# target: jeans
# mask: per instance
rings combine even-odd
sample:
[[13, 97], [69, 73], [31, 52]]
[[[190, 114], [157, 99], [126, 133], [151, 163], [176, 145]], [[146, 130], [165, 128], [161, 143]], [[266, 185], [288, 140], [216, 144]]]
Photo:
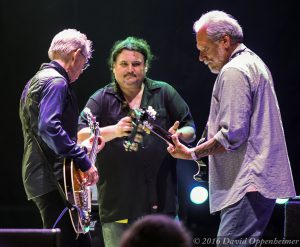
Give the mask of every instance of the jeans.
[[[51, 229], [59, 216], [65, 207], [64, 203], [61, 196], [58, 191], [53, 191], [41, 196], [37, 197], [33, 199], [34, 202], [37, 206], [40, 212], [42, 218], [43, 224], [43, 228]], [[69, 213], [67, 210], [56, 226], [56, 228], [61, 228], [61, 247], [91, 247], [91, 238], [89, 233], [85, 234], [81, 234], [77, 235], [74, 230], [71, 222]]]
[[121, 238], [125, 230], [128, 229], [128, 228], [130, 224], [120, 223], [115, 222], [111, 222], [109, 223], [102, 223], [102, 230], [105, 247], [118, 247], [120, 243]]
[[218, 246], [241, 246], [245, 247], [248, 246], [255, 246], [255, 241], [261, 237], [271, 217], [275, 204], [276, 199], [269, 199], [264, 197], [258, 192], [248, 192], [240, 201], [221, 210], [221, 220], [218, 232]]

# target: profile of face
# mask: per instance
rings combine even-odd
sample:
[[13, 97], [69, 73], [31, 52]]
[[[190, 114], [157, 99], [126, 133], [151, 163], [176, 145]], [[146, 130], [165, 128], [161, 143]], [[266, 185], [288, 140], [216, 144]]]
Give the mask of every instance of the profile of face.
[[114, 76], [121, 89], [133, 89], [138, 87], [139, 88], [144, 80], [147, 69], [145, 63], [143, 54], [139, 52], [131, 50], [123, 49], [119, 55], [117, 56], [116, 60], [113, 65], [113, 70]]
[[224, 42], [224, 40], [214, 41], [213, 41], [207, 37], [206, 30], [204, 27], [197, 32], [196, 38], [197, 44], [197, 48], [199, 51], [199, 60], [208, 66], [212, 73], [218, 74], [222, 68], [227, 62], [229, 57], [227, 52], [226, 51], [226, 46]]
[[71, 82], [71, 83], [77, 80], [83, 71], [87, 66], [88, 62], [86, 57], [83, 54], [81, 50], [82, 49], [77, 49], [70, 54], [70, 63], [68, 71], [68, 75]]

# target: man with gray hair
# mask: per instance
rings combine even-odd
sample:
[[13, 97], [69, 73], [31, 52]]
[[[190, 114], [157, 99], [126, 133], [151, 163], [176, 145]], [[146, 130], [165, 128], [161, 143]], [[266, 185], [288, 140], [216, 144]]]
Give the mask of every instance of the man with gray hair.
[[[174, 146], [169, 144], [168, 151], [176, 158], [196, 160], [209, 155], [210, 212], [214, 213], [220, 211], [221, 220], [218, 233], [218, 242], [220, 246], [229, 243], [233, 246], [247, 246], [257, 238], [261, 237], [271, 217], [276, 198], [285, 198], [295, 196], [295, 192], [282, 123], [278, 104], [270, 71], [261, 59], [243, 44], [243, 32], [241, 27], [233, 17], [222, 11], [210, 11], [202, 16], [193, 26], [196, 33], [197, 47], [200, 53], [198, 59], [208, 66], [212, 73], [218, 74], [212, 93], [211, 106], [207, 126], [207, 141], [194, 148], [187, 148], [180, 143], [177, 137], [173, 136]], [[239, 240], [239, 242], [229, 242], [229, 240]]]
[[[92, 42], [87, 39], [86, 35], [74, 29], [66, 29], [57, 34], [53, 39], [48, 53], [51, 62], [42, 64], [39, 70], [28, 82], [23, 91], [20, 102], [20, 109], [19, 113], [22, 124], [24, 141], [24, 150], [22, 166], [22, 176], [27, 198], [34, 201], [40, 212], [42, 219], [44, 228], [53, 228], [60, 215], [66, 206], [64, 200], [59, 192], [59, 187], [57, 181], [61, 182], [63, 177], [63, 162], [64, 158], [72, 159], [86, 177], [86, 185], [94, 185], [98, 180], [98, 173], [96, 167], [92, 164], [87, 155], [86, 150], [80, 147], [77, 143], [78, 108], [75, 95], [72, 89], [72, 83], [76, 81], [80, 75], [87, 66], [92, 54]], [[61, 229], [61, 242], [62, 246], [90, 246], [90, 240], [88, 235], [81, 234], [77, 237], [72, 225], [68, 213], [57, 222], [56, 227]], [[97, 147], [97, 153], [103, 147], [104, 142]], [[94, 138], [92, 136], [89, 141], [81, 144], [88, 146], [89, 142]]]

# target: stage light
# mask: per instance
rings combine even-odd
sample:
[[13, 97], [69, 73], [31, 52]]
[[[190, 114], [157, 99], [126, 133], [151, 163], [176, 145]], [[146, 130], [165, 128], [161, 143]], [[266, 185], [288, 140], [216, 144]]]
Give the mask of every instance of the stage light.
[[276, 204], [283, 204], [288, 203], [286, 202], [290, 199], [286, 198], [277, 198], [276, 200]]
[[205, 187], [199, 186], [197, 186], [193, 188], [190, 193], [190, 199], [193, 203], [197, 204], [201, 204], [205, 202], [208, 198], [208, 191]]

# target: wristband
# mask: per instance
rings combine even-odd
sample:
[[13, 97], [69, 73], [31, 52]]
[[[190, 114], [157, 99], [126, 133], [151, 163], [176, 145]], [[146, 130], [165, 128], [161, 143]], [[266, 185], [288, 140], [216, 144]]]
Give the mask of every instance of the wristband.
[[194, 161], [197, 161], [198, 159], [195, 153], [195, 148], [193, 148], [191, 152], [191, 156]]

